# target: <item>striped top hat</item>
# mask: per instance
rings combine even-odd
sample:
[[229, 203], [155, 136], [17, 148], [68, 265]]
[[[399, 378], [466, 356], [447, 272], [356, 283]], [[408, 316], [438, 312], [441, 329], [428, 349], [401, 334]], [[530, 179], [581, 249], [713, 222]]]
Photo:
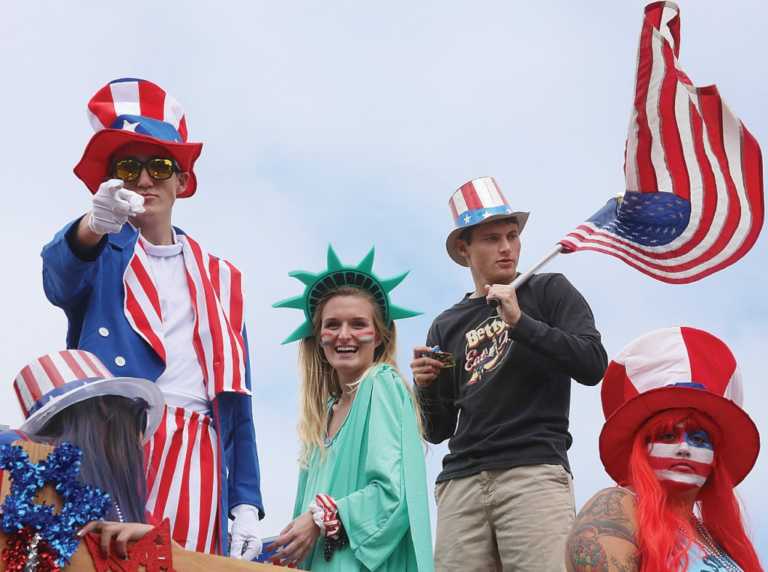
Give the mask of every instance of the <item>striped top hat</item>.
[[463, 266], [468, 266], [463, 256], [459, 253], [456, 243], [463, 230], [484, 223], [506, 218], [515, 218], [520, 232], [524, 229], [530, 212], [513, 211], [493, 177], [481, 177], [470, 181], [461, 186], [454, 192], [449, 201], [449, 205], [454, 220], [455, 228], [446, 239], [446, 248], [450, 257], [457, 263]]
[[181, 171], [189, 173], [189, 180], [185, 190], [178, 198], [191, 197], [196, 191], [196, 178], [193, 171], [194, 165], [202, 150], [202, 143], [188, 142], [187, 126], [184, 111], [180, 104], [160, 87], [150, 81], [131, 78], [124, 78], [111, 81], [97, 92], [88, 103], [88, 115], [95, 132], [87, 145], [80, 161], [74, 168], [74, 172], [86, 185], [92, 193], [96, 193], [100, 184], [108, 178], [112, 155], [122, 146], [131, 142], [144, 142], [162, 146], [177, 162]]
[[147, 425], [144, 434], [145, 442], [150, 438], [159, 425], [164, 410], [164, 398], [159, 388], [153, 383], [144, 379], [113, 376], [97, 357], [89, 352], [81, 350], [65, 350], [42, 356], [25, 366], [14, 380], [13, 384], [25, 421], [19, 431], [32, 434], [39, 432], [55, 415], [70, 406], [93, 397], [104, 396], [121, 396], [133, 399], [142, 399], [148, 404]]
[[630, 478], [628, 465], [635, 433], [652, 416], [665, 410], [681, 408], [691, 408], [705, 414], [715, 422], [721, 433], [719, 442], [727, 445], [716, 448], [715, 455], [726, 467], [735, 486], [744, 479], [755, 463], [759, 450], [759, 433], [753, 421], [742, 408], [742, 382], [735, 358], [726, 344], [710, 333], [690, 327], [671, 327], [650, 332], [631, 342], [609, 364], [603, 380], [601, 392], [603, 409], [606, 420], [600, 436], [600, 455], [607, 472], [618, 484], [626, 484]]

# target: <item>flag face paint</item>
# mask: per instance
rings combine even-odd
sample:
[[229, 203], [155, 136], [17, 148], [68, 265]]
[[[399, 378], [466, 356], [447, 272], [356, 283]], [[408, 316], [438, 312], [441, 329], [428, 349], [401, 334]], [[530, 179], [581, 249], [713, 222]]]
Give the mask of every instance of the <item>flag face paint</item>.
[[[369, 331], [349, 333], [348, 337], [359, 345], [363, 345], [373, 343], [375, 340], [375, 334], [372, 329]], [[320, 336], [320, 345], [323, 347], [330, 347], [336, 345], [339, 337], [339, 332], [327, 332], [323, 331]]]
[[659, 480], [684, 488], [699, 488], [704, 484], [711, 471], [714, 458], [714, 449], [711, 441], [705, 430], [677, 430], [659, 436], [649, 444], [649, 462]]

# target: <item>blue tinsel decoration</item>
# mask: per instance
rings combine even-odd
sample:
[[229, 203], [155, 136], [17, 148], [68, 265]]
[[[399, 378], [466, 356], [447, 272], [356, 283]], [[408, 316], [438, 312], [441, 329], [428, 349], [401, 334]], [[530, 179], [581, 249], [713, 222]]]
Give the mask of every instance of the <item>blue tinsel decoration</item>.
[[[82, 458], [82, 450], [69, 443], [60, 443], [40, 464], [31, 464], [27, 453], [18, 445], [0, 445], [0, 468], [11, 472], [11, 491], [6, 497], [1, 507], [0, 528], [7, 534], [12, 534], [27, 526], [40, 533], [41, 537], [58, 553], [57, 565], [63, 567], [67, 564], [76, 550], [80, 541], [77, 531], [90, 521], [102, 519], [112, 505], [110, 495], [97, 488], [83, 483], [78, 479]], [[34, 503], [35, 494], [47, 483], [52, 483], [64, 503], [59, 513], [55, 515], [53, 507], [44, 503]]]

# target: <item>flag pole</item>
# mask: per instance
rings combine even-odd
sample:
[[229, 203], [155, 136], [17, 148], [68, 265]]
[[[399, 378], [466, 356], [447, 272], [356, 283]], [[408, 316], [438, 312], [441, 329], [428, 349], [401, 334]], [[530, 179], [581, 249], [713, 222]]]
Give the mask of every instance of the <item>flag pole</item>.
[[550, 262], [554, 258], [563, 251], [562, 245], [558, 243], [551, 252], [550, 252], [529, 270], [515, 278], [511, 285], [515, 290], [521, 286], [538, 270]]

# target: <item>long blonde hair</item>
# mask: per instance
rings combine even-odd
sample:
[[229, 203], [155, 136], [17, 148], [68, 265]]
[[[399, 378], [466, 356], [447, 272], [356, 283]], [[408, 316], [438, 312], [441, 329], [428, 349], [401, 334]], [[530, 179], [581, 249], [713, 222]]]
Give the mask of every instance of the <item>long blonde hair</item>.
[[356, 287], [342, 286], [332, 291], [320, 300], [313, 316], [313, 336], [302, 340], [299, 349], [299, 367], [301, 374], [300, 403], [300, 416], [298, 426], [298, 433], [301, 444], [300, 466], [307, 467], [312, 451], [316, 448], [324, 452], [324, 438], [329, 417], [328, 401], [341, 397], [342, 390], [337, 373], [328, 362], [318, 341], [321, 328], [322, 316], [326, 304], [333, 298], [341, 296], [356, 296], [367, 300], [373, 309], [374, 327], [382, 342], [375, 348], [373, 365], [387, 364], [394, 368], [408, 390], [415, 409], [420, 433], [423, 434], [421, 414], [417, 399], [397, 368], [396, 359], [396, 329], [393, 321], [389, 327], [385, 322], [381, 308], [369, 292]]

